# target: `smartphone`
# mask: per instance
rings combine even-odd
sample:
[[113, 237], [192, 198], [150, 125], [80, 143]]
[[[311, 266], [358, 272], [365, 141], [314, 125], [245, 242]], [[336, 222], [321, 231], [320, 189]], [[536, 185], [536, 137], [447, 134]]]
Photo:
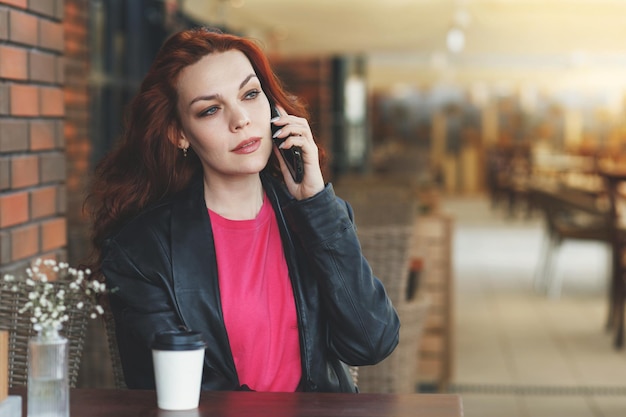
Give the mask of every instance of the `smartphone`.
[[[304, 167], [301, 147], [297, 146], [292, 146], [290, 149], [284, 149], [278, 148], [290, 172], [293, 179], [296, 183], [300, 183], [302, 181], [304, 174]], [[271, 109], [271, 118], [279, 117], [280, 114], [276, 106], [272, 104]], [[277, 147], [287, 139], [285, 138], [273, 138], [274, 143]], [[272, 123], [271, 126], [272, 135], [281, 128]]]

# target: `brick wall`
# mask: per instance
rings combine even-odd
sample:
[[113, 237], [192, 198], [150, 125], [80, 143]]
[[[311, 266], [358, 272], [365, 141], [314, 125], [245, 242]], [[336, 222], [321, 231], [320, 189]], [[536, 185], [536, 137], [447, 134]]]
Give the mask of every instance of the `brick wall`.
[[66, 174], [64, 128], [65, 107], [64, 98], [64, 0], [0, 0], [0, 271], [5, 272], [23, 268], [26, 263], [38, 256], [53, 257], [59, 259], [67, 259]]
[[92, 148], [89, 132], [90, 115], [88, 75], [89, 77], [89, 4], [88, 0], [65, 0], [65, 13], [63, 22], [65, 33], [65, 79], [64, 88], [65, 114], [64, 135], [67, 160], [67, 178], [66, 182], [67, 194], [68, 250], [69, 262], [73, 265], [77, 265], [84, 261], [90, 247], [88, 243], [88, 223], [82, 211], [84, 198], [91, 167], [90, 162]]

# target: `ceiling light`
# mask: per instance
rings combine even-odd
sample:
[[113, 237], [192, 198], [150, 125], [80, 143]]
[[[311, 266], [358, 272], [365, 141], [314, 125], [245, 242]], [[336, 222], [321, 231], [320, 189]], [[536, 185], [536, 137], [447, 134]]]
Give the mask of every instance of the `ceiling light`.
[[465, 34], [460, 28], [456, 27], [449, 28], [446, 38], [446, 44], [449, 50], [454, 53], [459, 53], [464, 49], [465, 43]]

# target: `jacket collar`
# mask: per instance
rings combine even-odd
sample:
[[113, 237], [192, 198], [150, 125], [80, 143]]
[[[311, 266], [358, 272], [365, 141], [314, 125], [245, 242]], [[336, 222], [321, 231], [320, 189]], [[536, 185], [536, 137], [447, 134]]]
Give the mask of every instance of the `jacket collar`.
[[[205, 202], [202, 176], [198, 175], [189, 186], [173, 199], [171, 219], [171, 247], [173, 287], [175, 307], [185, 326], [212, 337], [207, 342], [219, 350], [207, 349], [207, 355], [217, 352], [230, 352], [221, 304], [214, 238], [207, 207]], [[293, 199], [281, 182], [262, 172], [261, 177], [264, 189], [269, 198], [278, 217], [279, 227], [284, 243], [286, 238], [291, 240], [282, 213], [282, 207]], [[233, 358], [229, 357], [220, 372], [228, 373], [235, 370]], [[220, 328], [210, 327], [210, 323], [222, 323]], [[237, 378], [235, 374], [229, 378]]]

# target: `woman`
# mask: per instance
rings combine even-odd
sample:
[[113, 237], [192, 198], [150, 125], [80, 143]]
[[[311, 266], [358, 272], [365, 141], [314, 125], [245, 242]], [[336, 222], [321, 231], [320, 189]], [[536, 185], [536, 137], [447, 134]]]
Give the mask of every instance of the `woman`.
[[[177, 33], [164, 43], [131, 105], [126, 129], [118, 147], [99, 164], [89, 198], [93, 212], [93, 239], [99, 254], [99, 265], [109, 287], [117, 290], [110, 296], [126, 383], [131, 388], [154, 388], [150, 346], [156, 333], [181, 327], [202, 332], [208, 346], [205, 355], [202, 388], [208, 390], [309, 391], [356, 392], [346, 366], [375, 364], [390, 354], [398, 343], [399, 320], [379, 280], [374, 277], [360, 250], [349, 206], [334, 195], [332, 186], [323, 182], [317, 147], [302, 108], [282, 90], [261, 50], [251, 41], [201, 28]], [[304, 178], [298, 183], [293, 180], [271, 139], [270, 104], [276, 103], [282, 115], [272, 119], [284, 149], [300, 146], [304, 165]]]

